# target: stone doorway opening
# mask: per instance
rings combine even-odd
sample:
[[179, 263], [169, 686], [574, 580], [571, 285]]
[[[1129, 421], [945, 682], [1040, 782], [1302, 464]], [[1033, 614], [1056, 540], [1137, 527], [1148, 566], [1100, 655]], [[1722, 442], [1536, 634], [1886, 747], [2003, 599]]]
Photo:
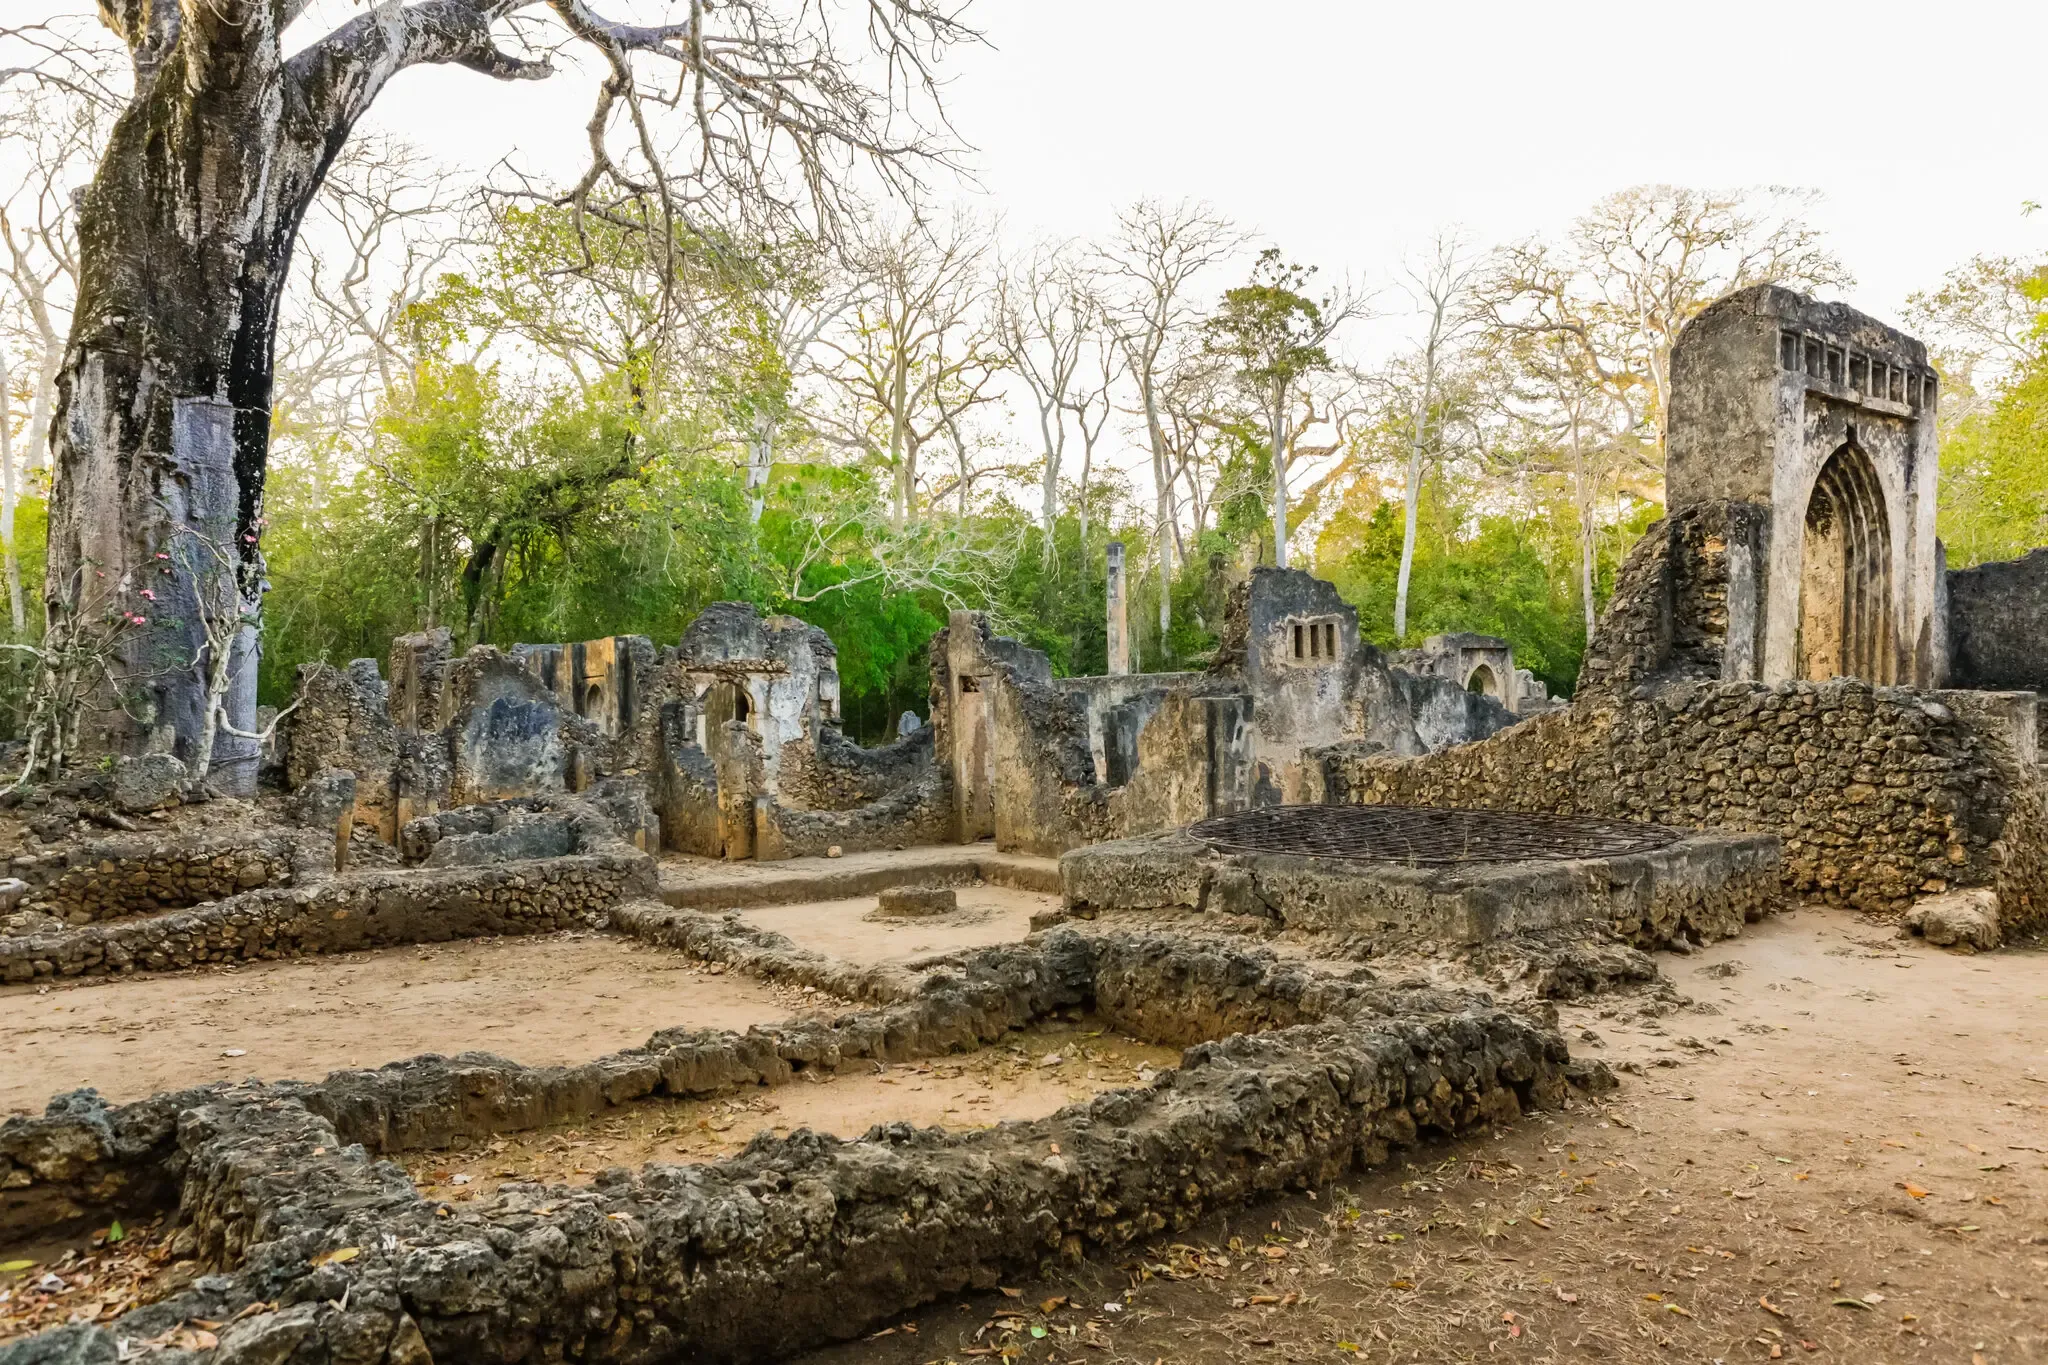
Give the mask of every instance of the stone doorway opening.
[[1800, 593], [1799, 674], [1815, 682], [1838, 676], [1853, 676], [1884, 685], [1896, 681], [1896, 651], [1891, 608], [1891, 536], [1882, 489], [1870, 459], [1852, 440], [1841, 446], [1826, 462], [1815, 482], [1805, 514]]
[[1502, 696], [1499, 680], [1489, 665], [1482, 664], [1475, 668], [1468, 678], [1466, 688], [1468, 692], [1493, 697], [1498, 699]]

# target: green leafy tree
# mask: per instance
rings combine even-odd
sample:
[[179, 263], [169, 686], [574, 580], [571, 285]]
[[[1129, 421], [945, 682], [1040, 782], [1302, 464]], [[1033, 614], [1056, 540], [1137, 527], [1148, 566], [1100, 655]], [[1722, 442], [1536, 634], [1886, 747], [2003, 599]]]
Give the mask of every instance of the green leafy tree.
[[1317, 301], [1306, 293], [1314, 268], [1286, 262], [1276, 247], [1261, 251], [1248, 283], [1226, 290], [1219, 308], [1205, 323], [1209, 351], [1231, 363], [1237, 383], [1265, 421], [1272, 486], [1271, 514], [1276, 565], [1287, 565], [1287, 425], [1296, 390], [1311, 376], [1335, 368], [1326, 344], [1339, 324], [1352, 316], [1355, 306], [1333, 294]]

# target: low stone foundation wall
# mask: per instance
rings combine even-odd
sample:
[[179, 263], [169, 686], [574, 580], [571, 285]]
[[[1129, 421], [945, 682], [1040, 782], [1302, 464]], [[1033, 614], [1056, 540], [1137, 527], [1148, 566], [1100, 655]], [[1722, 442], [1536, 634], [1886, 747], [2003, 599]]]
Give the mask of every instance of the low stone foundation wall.
[[1922, 693], [1843, 679], [1820, 684], [1681, 683], [1616, 699], [1600, 696], [1530, 720], [1480, 743], [1407, 760], [1340, 745], [1320, 751], [1328, 801], [1508, 809], [1776, 834], [1782, 842], [1784, 884], [1792, 893], [1867, 910], [1898, 911], [1920, 895], [1959, 886], [1995, 885], [2011, 925], [2048, 919], [2048, 821], [2043, 820], [2041, 773], [2031, 749], [2033, 699], [2025, 695], [1966, 692]]
[[[106, 1325], [63, 1327], [14, 1348], [34, 1359], [114, 1359], [119, 1339], [146, 1340], [192, 1318], [226, 1322], [213, 1362], [309, 1360], [756, 1361], [861, 1333], [883, 1318], [941, 1295], [1188, 1223], [1211, 1209], [1333, 1179], [1433, 1133], [1454, 1132], [1563, 1100], [1568, 1054], [1558, 1034], [1458, 993], [1330, 981], [1266, 955], [1153, 939], [1054, 932], [1042, 940], [958, 955], [923, 975], [905, 999], [831, 1022], [735, 1034], [671, 1033], [583, 1068], [524, 1068], [485, 1057], [428, 1058], [306, 1086], [217, 1087], [112, 1110], [69, 1096], [47, 1118], [0, 1125], [0, 1184], [46, 1182], [59, 1165], [36, 1153], [70, 1149], [72, 1187], [98, 1169], [173, 1172], [190, 1241], [218, 1273]], [[695, 1094], [864, 1057], [892, 1058], [973, 1046], [1047, 1010], [1092, 1002], [1149, 1029], [1190, 1037], [1265, 1022], [1273, 1031], [1199, 1041], [1148, 1087], [1110, 1092], [1041, 1120], [963, 1134], [886, 1124], [851, 1142], [807, 1132], [760, 1138], [731, 1160], [607, 1172], [590, 1188], [508, 1185], [489, 1198], [453, 1206], [426, 1199], [375, 1153], [563, 1117], [651, 1093]], [[715, 939], [728, 921], [687, 915]]]
[[291, 835], [280, 833], [256, 838], [207, 837], [185, 840], [129, 835], [98, 841], [70, 850], [62, 864], [15, 868], [32, 887], [22, 906], [75, 926], [216, 901], [257, 888], [291, 884], [298, 847]]
[[1780, 895], [1778, 839], [1767, 835], [1700, 835], [1651, 851], [1595, 859], [1530, 861], [1426, 867], [1294, 856], [1219, 852], [1183, 833], [1110, 842], [1067, 853], [1061, 860], [1064, 902], [1070, 913], [1090, 917], [1130, 910], [1179, 910], [1250, 915], [1277, 920], [1287, 928], [1340, 935], [1355, 948], [1372, 953], [1481, 944], [1510, 934], [1580, 925], [1612, 933], [1644, 948], [1665, 945], [1681, 935], [1702, 941], [1731, 937], [1774, 905]]
[[492, 935], [545, 933], [586, 922], [629, 896], [649, 894], [657, 887], [652, 860], [642, 855], [592, 854], [475, 868], [369, 871], [307, 887], [258, 890], [190, 910], [130, 921], [0, 939], [0, 981], [17, 982], [47, 977], [180, 969], [206, 962], [269, 959]]

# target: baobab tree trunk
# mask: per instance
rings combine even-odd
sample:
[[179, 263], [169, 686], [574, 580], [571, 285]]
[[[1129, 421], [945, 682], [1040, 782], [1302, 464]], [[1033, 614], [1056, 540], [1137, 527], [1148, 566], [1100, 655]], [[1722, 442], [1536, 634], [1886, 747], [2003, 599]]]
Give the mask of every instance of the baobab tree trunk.
[[[210, 728], [205, 590], [171, 548], [186, 533], [228, 547], [243, 558], [235, 577], [261, 595], [260, 530], [278, 308], [301, 218], [358, 118], [394, 71], [419, 61], [460, 61], [502, 75], [547, 74], [490, 49], [489, 8], [455, 0], [365, 13], [285, 62], [277, 35], [288, 8], [265, 0], [219, 0], [184, 6], [106, 0], [101, 12], [134, 55], [137, 84], [80, 206], [78, 295], [52, 425], [46, 647], [60, 650], [119, 625], [113, 674], [82, 733], [99, 734], [108, 749], [133, 751], [154, 736], [190, 760]], [[230, 683], [221, 702], [228, 728], [213, 763], [215, 783], [233, 792], [254, 789], [255, 747], [232, 730], [254, 731], [257, 633], [236, 631]]]

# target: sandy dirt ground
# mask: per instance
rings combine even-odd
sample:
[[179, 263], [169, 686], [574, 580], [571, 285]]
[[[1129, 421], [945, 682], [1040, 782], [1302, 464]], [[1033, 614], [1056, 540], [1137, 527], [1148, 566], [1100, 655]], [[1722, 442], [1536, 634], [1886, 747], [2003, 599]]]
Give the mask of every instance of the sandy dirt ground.
[[785, 1135], [801, 1127], [854, 1139], [878, 1123], [903, 1121], [958, 1130], [991, 1126], [1001, 1120], [1039, 1117], [1108, 1089], [1149, 1083], [1151, 1072], [1177, 1066], [1180, 1053], [1117, 1035], [1087, 1016], [1073, 1022], [1049, 1021], [977, 1052], [911, 1064], [853, 1069], [821, 1083], [798, 1082], [718, 1100], [638, 1102], [592, 1120], [504, 1136], [457, 1149], [409, 1154], [400, 1158], [426, 1194], [453, 1202], [476, 1197], [514, 1180], [584, 1185], [606, 1167], [707, 1161], [736, 1153], [761, 1131]]
[[316, 1080], [341, 1067], [370, 1067], [428, 1052], [488, 1051], [527, 1064], [578, 1063], [644, 1041], [659, 1028], [681, 1026], [740, 1029], [789, 1017], [806, 1000], [802, 994], [737, 975], [713, 972], [678, 954], [613, 935], [578, 931], [554, 935], [480, 940], [159, 975], [0, 987], [0, 1115], [41, 1113], [51, 1095], [86, 1085], [119, 1102], [205, 1082], [247, 1078]]
[[862, 965], [905, 960], [963, 949], [1021, 940], [1029, 933], [1029, 920], [1035, 912], [1059, 907], [1058, 896], [985, 885], [974, 885], [957, 888], [958, 910], [941, 915], [905, 918], [880, 915], [874, 896], [748, 909], [740, 912], [748, 922], [785, 935], [802, 947]]
[[863, 1340], [802, 1356], [803, 1365], [916, 1365], [989, 1359], [1126, 1365], [1294, 1361], [1851, 1361], [2017, 1365], [2048, 1360], [2048, 951], [1947, 954], [1843, 913], [1807, 908], [1690, 957], [1660, 956], [1662, 968], [1695, 1003], [1661, 1015], [1628, 996], [1562, 1012], [1574, 1047], [1621, 1068], [1622, 1089], [1588, 1104], [1413, 1153], [1411, 1160], [1336, 1188], [1286, 1198], [993, 1293], [941, 1301]]

